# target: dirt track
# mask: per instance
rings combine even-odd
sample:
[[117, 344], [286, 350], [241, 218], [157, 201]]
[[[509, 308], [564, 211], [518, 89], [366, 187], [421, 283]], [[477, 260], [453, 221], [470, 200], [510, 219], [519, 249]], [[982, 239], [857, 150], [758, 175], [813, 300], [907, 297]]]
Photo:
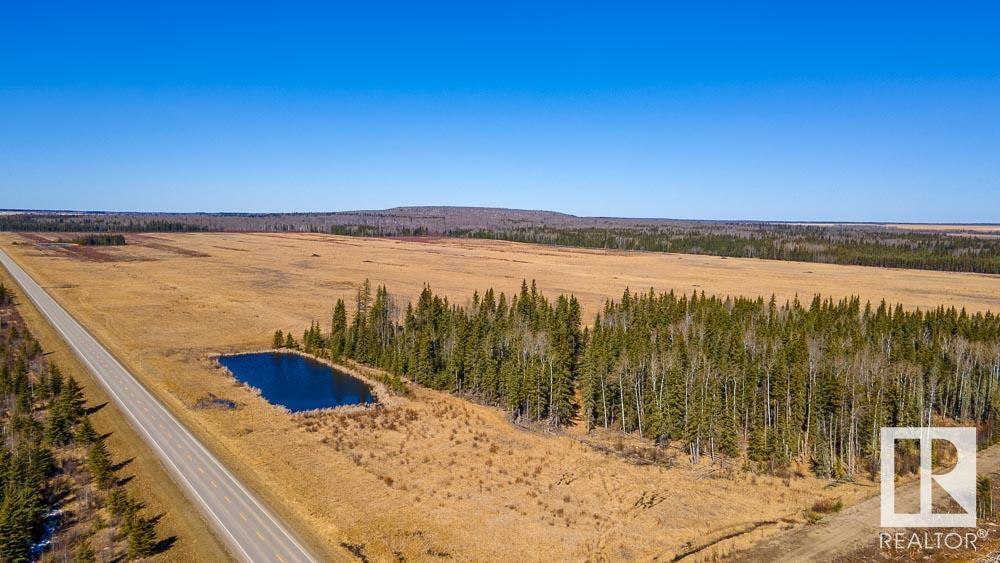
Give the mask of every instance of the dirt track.
[[[787, 561], [791, 562], [814, 561], [830, 561], [849, 556], [861, 548], [877, 545], [880, 530], [880, 499], [876, 491], [874, 496], [814, 525], [800, 526], [765, 541], [755, 548], [737, 555], [736, 561]], [[977, 474], [1000, 474], [1000, 446], [993, 446], [979, 453], [977, 461]], [[912, 508], [915, 512], [918, 505], [919, 482], [913, 481], [898, 488], [897, 495], [901, 495], [897, 500], [897, 505]]]

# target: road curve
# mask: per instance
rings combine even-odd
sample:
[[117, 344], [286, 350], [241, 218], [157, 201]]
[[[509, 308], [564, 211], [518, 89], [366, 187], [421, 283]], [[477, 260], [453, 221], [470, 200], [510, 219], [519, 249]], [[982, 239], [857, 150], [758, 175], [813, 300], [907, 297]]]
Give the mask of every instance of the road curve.
[[30, 299], [106, 389], [133, 426], [158, 454], [161, 460], [194, 501], [201, 507], [208, 521], [238, 559], [257, 562], [274, 561], [281, 563], [317, 561], [257, 498], [229, 471], [87, 331], [77, 322], [24, 271], [4, 251], [0, 250], [0, 261], [24, 290]]

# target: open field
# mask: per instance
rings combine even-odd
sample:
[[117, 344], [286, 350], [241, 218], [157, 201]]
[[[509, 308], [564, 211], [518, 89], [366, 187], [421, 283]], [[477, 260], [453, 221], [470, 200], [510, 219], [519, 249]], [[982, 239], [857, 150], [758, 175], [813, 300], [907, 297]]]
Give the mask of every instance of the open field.
[[[109, 285], [115, 280], [157, 281], [156, 288], [140, 283], [127, 289], [127, 295], [164, 291], [169, 304], [191, 303], [189, 315], [202, 314], [236, 299], [256, 315], [266, 312], [265, 320], [255, 322], [260, 343], [275, 327], [300, 329], [312, 319], [323, 321], [338, 296], [350, 303], [356, 284], [366, 278], [388, 285], [389, 292], [404, 300], [416, 297], [426, 282], [436, 291], [464, 301], [474, 291], [491, 287], [510, 294], [519, 289], [522, 280], [534, 279], [545, 294], [574, 293], [584, 306], [584, 319], [587, 323], [608, 297], [619, 298], [626, 286], [637, 292], [650, 289], [746, 295], [808, 300], [816, 292], [837, 297], [855, 294], [876, 304], [882, 299], [909, 307], [953, 306], [973, 311], [997, 310], [1000, 303], [998, 276], [675, 254], [593, 250], [450, 238], [378, 239], [309, 234], [206, 233], [129, 235], [130, 246], [13, 249], [17, 254], [47, 256], [46, 268], [81, 275], [99, 272]], [[5, 232], [0, 240], [13, 241], [22, 237]], [[117, 307], [129, 308], [128, 298]], [[71, 293], [77, 288], [63, 288], [62, 293]], [[246, 329], [236, 339], [242, 344]]]
[[901, 224], [887, 224], [884, 226], [903, 230], [926, 231], [942, 231], [947, 232], [970, 233], [1000, 234], [1000, 225], [996, 224], [922, 224], [905, 223]]
[[321, 233], [357, 236], [396, 237], [420, 236], [466, 238], [494, 241], [508, 241], [588, 249], [664, 252], [731, 257], [958, 272], [1000, 274], [1000, 235], [995, 224], [910, 224], [724, 221], [605, 217], [582, 217], [549, 211], [477, 207], [427, 206], [336, 212], [231, 214], [209, 213], [30, 212], [0, 217], [0, 231], [27, 232], [138, 233], [218, 232], [245, 233]]
[[[625, 287], [715, 293], [810, 298], [813, 293], [902, 302], [906, 307], [963, 306], [972, 311], [1000, 308], [1000, 284], [995, 276], [665, 254], [610, 252], [455, 239], [365, 239], [311, 234], [131, 234], [125, 247], [41, 247], [21, 235], [0, 234], [0, 244], [137, 375], [234, 469], [313, 543], [333, 554], [343, 542], [373, 558], [404, 557], [422, 559], [449, 555], [463, 559], [609, 559], [666, 557], [760, 523], [760, 537], [798, 521], [816, 498], [839, 496], [849, 504], [873, 489], [843, 486], [829, 490], [819, 480], [745, 476], [720, 466], [688, 467], [679, 451], [655, 454], [639, 440], [583, 435], [577, 428], [558, 434], [512, 427], [501, 412], [424, 389], [382, 411], [292, 417], [233, 382], [209, 361], [209, 354], [266, 347], [275, 328], [301, 331], [314, 319], [326, 326], [332, 303], [342, 296], [349, 304], [356, 284], [368, 276], [404, 301], [416, 296], [426, 281], [437, 291], [464, 301], [473, 290], [491, 287], [511, 293], [526, 279], [536, 279], [544, 294], [573, 293], [580, 298], [587, 322], [608, 296], [620, 296]], [[195, 408], [209, 393], [238, 402], [236, 410]], [[610, 446], [608, 453], [587, 444]], [[677, 468], [666, 469], [676, 455]]]

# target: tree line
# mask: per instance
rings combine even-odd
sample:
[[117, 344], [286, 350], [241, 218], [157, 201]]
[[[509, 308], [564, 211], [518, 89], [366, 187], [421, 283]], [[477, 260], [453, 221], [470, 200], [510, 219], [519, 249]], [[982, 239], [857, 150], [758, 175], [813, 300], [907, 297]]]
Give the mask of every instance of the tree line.
[[667, 252], [869, 266], [1000, 274], [1000, 239], [969, 232], [959, 225], [951, 232], [899, 229], [877, 224], [802, 224], [738, 221], [697, 221], [579, 217], [554, 213], [489, 209], [416, 208], [380, 211], [325, 213], [254, 214], [250, 213], [184, 214], [88, 212], [84, 213], [29, 212], [0, 215], [0, 231], [129, 232], [233, 231], [238, 232], [309, 232], [368, 237], [448, 236], [603, 249]]
[[178, 232], [207, 231], [208, 227], [179, 221], [170, 221], [146, 218], [138, 219], [124, 219], [118, 216], [98, 214], [40, 213], [11, 213], [9, 214], [0, 214], [0, 231], [53, 232]]
[[401, 307], [383, 285], [373, 289], [367, 280], [357, 292], [351, 317], [343, 300], [337, 300], [327, 334], [314, 321], [298, 343], [289, 334], [274, 341], [336, 360], [347, 357], [434, 389], [447, 391], [506, 409], [513, 418], [555, 424], [580, 423], [683, 446], [695, 463], [704, 455], [738, 458], [757, 468], [779, 469], [804, 460], [820, 475], [846, 475], [876, 467], [880, 426], [923, 426], [940, 417], [979, 424], [983, 441], [996, 440], [995, 422], [1000, 404], [1000, 318], [991, 312], [974, 314], [942, 306], [928, 311], [904, 310], [900, 305], [862, 303], [858, 297], [835, 300], [816, 296], [808, 303], [772, 299], [625, 291], [619, 300], [609, 300], [588, 326], [583, 326], [579, 302], [570, 294], [550, 300], [527, 282], [511, 297], [490, 290], [475, 294], [462, 306], [425, 287], [416, 302]]
[[124, 236], [120, 234], [88, 234], [71, 239], [69, 242], [85, 246], [112, 246], [125, 245], [126, 241]]
[[529, 227], [505, 229], [478, 229], [449, 231], [450, 236], [589, 248], [667, 252], [869, 266], [1000, 274], [1000, 240], [992, 238], [892, 231], [872, 228], [845, 228], [768, 224], [751, 226], [714, 225], [699, 227], [648, 227], [642, 226], [613, 228]]
[[[0, 420], [0, 560], [10, 562], [37, 560], [42, 547], [37, 543], [46, 529], [46, 522], [72, 493], [80, 500], [75, 507], [80, 513], [71, 515], [63, 511], [60, 520], [88, 522], [97, 531], [101, 507], [105, 506], [114, 520], [104, 526], [113, 526], [125, 545], [124, 555], [130, 559], [144, 558], [154, 553], [158, 540], [155, 529], [155, 520], [142, 513], [142, 506], [120, 485], [116, 468], [103, 437], [99, 436], [91, 423], [81, 387], [73, 377], [64, 375], [56, 365], [47, 362], [37, 341], [26, 328], [13, 306], [9, 291], [0, 283]], [[96, 560], [95, 548], [86, 534], [66, 539], [72, 551], [61, 554], [84, 562]], [[69, 533], [56, 528], [54, 535]], [[98, 490], [92, 494], [89, 490], [92, 486]]]

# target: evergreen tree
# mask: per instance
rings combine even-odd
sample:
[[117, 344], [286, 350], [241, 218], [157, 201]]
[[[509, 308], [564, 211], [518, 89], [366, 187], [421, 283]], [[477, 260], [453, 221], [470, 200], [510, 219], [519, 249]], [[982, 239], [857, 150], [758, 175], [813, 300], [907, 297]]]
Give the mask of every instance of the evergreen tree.
[[81, 540], [74, 551], [74, 563], [95, 563], [96, 559], [96, 555], [88, 540]]
[[59, 408], [68, 421], [71, 425], [75, 424], [85, 413], [85, 400], [81, 388], [73, 377], [68, 377], [61, 386], [59, 401]]
[[56, 402], [49, 410], [45, 428], [45, 432], [48, 443], [54, 446], [59, 446], [64, 445], [70, 442], [72, 438], [70, 417], [66, 407], [62, 402]]
[[107, 505], [112, 514], [118, 518], [122, 524], [123, 529], [128, 530], [137, 515], [140, 508], [139, 503], [132, 497], [128, 493], [125, 489], [119, 486], [112, 489], [108, 495]]
[[76, 442], [82, 445], [90, 445], [97, 441], [99, 437], [91, 423], [89, 417], [84, 417], [78, 428], [74, 438]]
[[155, 527], [155, 522], [151, 519], [141, 516], [136, 516], [132, 524], [129, 529], [128, 538], [128, 559], [135, 559], [147, 557], [153, 554], [157, 541], [157, 537]]
[[64, 378], [60, 369], [54, 364], [50, 364], [49, 371], [49, 390], [52, 397], [57, 397], [61, 395], [64, 382]]
[[331, 321], [331, 329], [329, 345], [331, 359], [335, 360], [339, 360], [344, 352], [347, 326], [346, 308], [343, 299], [338, 299], [334, 308]]
[[94, 480], [101, 489], [108, 489], [114, 482], [114, 478], [111, 457], [106, 446], [102, 440], [98, 440], [92, 443], [88, 451], [87, 462], [88, 468]]
[[4, 491], [2, 503], [0, 503], [0, 560], [14, 562], [29, 561], [29, 553], [32, 537], [32, 528], [37, 519], [40, 506], [37, 492], [19, 487], [12, 490]]

